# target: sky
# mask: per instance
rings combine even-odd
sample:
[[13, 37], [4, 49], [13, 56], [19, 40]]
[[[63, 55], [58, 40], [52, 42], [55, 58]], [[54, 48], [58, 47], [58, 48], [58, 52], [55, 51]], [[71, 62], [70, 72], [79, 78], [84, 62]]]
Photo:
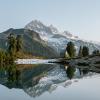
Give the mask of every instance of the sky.
[[60, 30], [58, 31], [62, 31], [66, 30], [70, 32], [75, 35], [79, 36], [81, 38], [88, 40], [99, 41], [100, 43], [100, 0], [0, 0], [0, 32], [4, 31], [10, 28], [22, 28], [28, 23], [31, 21], [36, 19], [39, 20], [45, 24], [48, 25], [52, 24]]

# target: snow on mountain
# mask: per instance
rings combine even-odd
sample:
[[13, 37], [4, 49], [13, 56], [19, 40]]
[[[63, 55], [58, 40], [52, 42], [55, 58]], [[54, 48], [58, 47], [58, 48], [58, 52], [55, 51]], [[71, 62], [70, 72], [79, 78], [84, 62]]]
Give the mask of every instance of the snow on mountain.
[[45, 25], [41, 22], [37, 20], [33, 20], [35, 21], [32, 21], [25, 26], [25, 29], [33, 30], [37, 32], [38, 34], [39, 32], [39, 36], [40, 35], [42, 39], [46, 40], [48, 40], [44, 38], [50, 38], [56, 34], [61, 35], [67, 38], [73, 38], [71, 39], [79, 38], [77, 36], [73, 36], [70, 32], [66, 31], [62, 32], [59, 32], [57, 28], [52, 25], [47, 26]]
[[48, 40], [48, 38], [52, 37], [54, 33], [55, 34], [59, 32], [58, 31], [55, 27], [52, 26], [54, 25], [47, 26], [45, 25], [41, 22], [37, 20], [33, 20], [35, 21], [32, 21], [25, 26], [25, 29], [33, 30], [37, 32], [38, 34], [39, 32], [40, 37], [44, 40]]
[[[58, 88], [61, 87], [68, 87], [72, 84], [79, 81], [80, 80], [82, 80], [84, 78], [88, 78], [92, 77], [91, 78], [95, 77], [99, 77], [98, 74], [92, 73], [93, 72], [89, 72], [86, 74], [85, 75], [81, 69], [81, 74], [80, 75], [80, 70], [78, 69], [76, 69], [75, 73], [74, 71], [74, 75], [72, 79], [71, 80], [68, 78], [68, 74], [64, 68], [63, 67], [65, 66], [58, 65], [54, 65], [53, 68], [45, 72], [47, 73], [43, 75], [45, 76], [41, 76], [41, 78], [38, 74], [37, 77], [36, 79], [36, 77], [32, 77], [32, 80], [28, 80], [26, 83], [26, 84], [24, 84], [23, 88], [26, 93], [32, 97], [36, 97], [40, 96], [46, 92], [52, 93], [54, 91]], [[36, 83], [34, 86], [33, 83], [33, 81], [36, 81]], [[32, 85], [30, 86], [29, 86], [28, 82], [29, 83], [31, 83]], [[67, 66], [66, 66], [67, 68], [69, 67]], [[28, 85], [28, 86], [27, 88], [27, 83]]]
[[78, 39], [78, 36], [75, 36], [70, 33], [71, 32], [65, 31], [61, 34], [67, 38], [74, 39]]
[[53, 47], [59, 54], [63, 52], [64, 52], [65, 49], [68, 42], [70, 41], [74, 42], [75, 46], [76, 44], [77, 51], [77, 53], [80, 46], [84, 46], [84, 45], [89, 47], [90, 48], [90, 52], [91, 52], [96, 49], [100, 49], [100, 45], [99, 45], [96, 43], [89, 41], [88, 41], [78, 38], [78, 36], [74, 36], [74, 35], [67, 31], [61, 32], [55, 27], [53, 25], [47, 26], [45, 25], [41, 22], [37, 20], [33, 20], [35, 21], [32, 21], [25, 26], [25, 29], [33, 30], [37, 32], [37, 34], [38, 32], [41, 38], [42, 39], [47, 42], [49, 46]]

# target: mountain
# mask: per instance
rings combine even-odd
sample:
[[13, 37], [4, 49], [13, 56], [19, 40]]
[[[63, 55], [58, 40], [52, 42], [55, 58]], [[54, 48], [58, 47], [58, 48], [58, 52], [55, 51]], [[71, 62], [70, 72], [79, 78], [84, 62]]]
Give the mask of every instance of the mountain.
[[56, 30], [51, 27], [53, 26], [47, 27], [49, 26], [46, 26], [39, 21], [35, 20], [33, 21], [32, 21], [28, 24], [25, 26], [25, 29], [33, 30], [34, 31], [38, 33], [39, 33], [40, 37], [44, 40], [47, 38], [52, 36], [53, 35], [53, 31]]
[[40, 56], [48, 58], [51, 58], [64, 57], [64, 55], [66, 48], [68, 42], [71, 41], [75, 44], [76, 50], [78, 54], [79, 48], [80, 46], [84, 46], [84, 45], [89, 47], [90, 51], [91, 54], [92, 52], [92, 51], [96, 49], [100, 49], [100, 43], [95, 43], [97, 42], [83, 40], [79, 38], [77, 37], [79, 36], [74, 36], [74, 35], [67, 31], [61, 32], [55, 27], [52, 25], [47, 26], [45, 25], [41, 22], [37, 20], [34, 20], [27, 24], [24, 28], [20, 29], [14, 29], [12, 28], [4, 32], [0, 33], [0, 48], [2, 48], [7, 49], [8, 45], [7, 37], [12, 33], [13, 34], [18, 35], [22, 35], [24, 40], [22, 41], [24, 41], [24, 45], [23, 50], [33, 54], [35, 56]]
[[69, 32], [68, 31], [60, 32], [59, 32], [57, 28], [52, 25], [47, 26], [45, 25], [41, 22], [37, 20], [34, 20], [32, 21], [25, 26], [24, 28], [27, 29], [32, 30], [38, 33], [39, 33], [40, 37], [44, 40], [46, 40], [47, 38], [47, 40], [51, 37], [57, 34], [57, 35], [61, 35], [68, 38], [79, 38], [75, 36], [74, 36]]
[[22, 35], [23, 36], [23, 40], [24, 41], [23, 44], [24, 42], [23, 46], [24, 44], [23, 49], [26, 53], [26, 51], [33, 54], [35, 56], [39, 56], [43, 57], [50, 58], [58, 57], [58, 55], [56, 51], [52, 48], [49, 46], [48, 46], [47, 42], [46, 42], [42, 40], [37, 32], [26, 29], [14, 29], [12, 28], [4, 32], [0, 33], [0, 48], [7, 49], [8, 47], [8, 43], [7, 39], [10, 34], [14, 34], [15, 36], [18, 35]]
[[79, 36], [74, 36], [74, 35], [67, 31], [61, 32], [55, 27], [53, 25], [47, 26], [45, 25], [41, 22], [37, 20], [33, 20], [35, 21], [32, 21], [25, 26], [24, 28], [27, 29], [34, 31], [36, 31], [39, 35], [41, 39], [47, 42], [49, 46], [55, 49], [58, 53], [62, 55], [64, 53], [66, 46], [69, 41], [72, 41], [75, 45], [77, 52], [78, 52], [80, 46], [84, 46], [84, 45], [89, 47], [90, 51], [91, 54], [92, 52], [92, 51], [96, 49], [100, 49], [100, 45], [97, 43], [89, 41], [83, 40], [79, 38], [77, 37]]

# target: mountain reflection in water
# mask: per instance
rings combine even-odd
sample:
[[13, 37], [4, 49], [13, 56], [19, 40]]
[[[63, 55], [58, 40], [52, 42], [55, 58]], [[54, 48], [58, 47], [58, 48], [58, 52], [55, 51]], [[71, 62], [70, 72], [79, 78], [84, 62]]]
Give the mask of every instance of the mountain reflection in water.
[[87, 68], [83, 69], [79, 68], [79, 69], [75, 67], [68, 67], [67, 65], [51, 64], [42, 64], [40, 65], [35, 65], [37, 66], [32, 65], [31, 67], [19, 70], [15, 69], [13, 69], [13, 72], [9, 70], [0, 70], [0, 84], [1, 84], [9, 88], [16, 88], [23, 89], [26, 93], [32, 97], [36, 97], [41, 95], [45, 92], [47, 91], [51, 93], [52, 91], [56, 90], [58, 86], [61, 86], [66, 87], [70, 85], [75, 82], [77, 82], [79, 78], [81, 78], [91, 76], [97, 73], [90, 72]]

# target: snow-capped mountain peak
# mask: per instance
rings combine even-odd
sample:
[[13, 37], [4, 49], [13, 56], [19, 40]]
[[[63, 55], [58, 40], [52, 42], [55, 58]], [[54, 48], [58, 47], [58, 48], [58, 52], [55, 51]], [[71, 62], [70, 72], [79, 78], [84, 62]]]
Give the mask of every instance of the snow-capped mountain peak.
[[48, 26], [51, 30], [53, 34], [58, 34], [59, 33], [58, 29], [51, 24], [52, 25]]
[[72, 35], [71, 33], [67, 31], [61, 32], [59, 32], [59, 30], [51, 24], [51, 25], [48, 26], [43, 24], [42, 22], [37, 20], [34, 20], [32, 21], [25, 26], [25, 29], [27, 29], [35, 31], [38, 33], [39, 33], [40, 37], [43, 39], [49, 38], [56, 34], [64, 36], [64, 37], [74, 39], [78, 37]]
[[58, 33], [57, 27], [56, 29], [53, 25], [47, 26], [45, 25], [41, 22], [37, 20], [33, 20], [35, 21], [32, 21], [25, 26], [25, 29], [27, 29], [35, 31], [38, 33], [39, 33], [40, 37], [44, 40], [48, 40], [49, 37], [52, 37], [53, 34]]
[[78, 36], [74, 36], [74, 35], [67, 31], [65, 31], [61, 34], [68, 38], [73, 39], [79, 39]]
[[77, 48], [76, 52], [77, 51], [78, 53], [78, 51], [80, 47], [80, 46], [84, 46], [84, 45], [89, 47], [91, 54], [93, 50], [98, 49], [100, 48], [100, 45], [93, 43], [89, 41], [88, 41], [78, 38], [78, 36], [74, 36], [74, 35], [67, 31], [61, 32], [55, 27], [52, 25], [48, 25], [48, 26], [37, 20], [33, 20], [35, 21], [32, 21], [24, 27], [26, 28], [24, 29], [27, 29], [35, 31], [40, 35], [41, 39], [47, 42], [49, 46], [53, 48], [60, 54], [63, 52], [63, 54], [68, 42], [70, 41], [74, 42], [74, 43]]
[[33, 20], [35, 21], [32, 21], [25, 26], [25, 29], [33, 30], [36, 31], [41, 32], [39, 31], [44, 30], [45, 26], [39, 21], [37, 20]]

